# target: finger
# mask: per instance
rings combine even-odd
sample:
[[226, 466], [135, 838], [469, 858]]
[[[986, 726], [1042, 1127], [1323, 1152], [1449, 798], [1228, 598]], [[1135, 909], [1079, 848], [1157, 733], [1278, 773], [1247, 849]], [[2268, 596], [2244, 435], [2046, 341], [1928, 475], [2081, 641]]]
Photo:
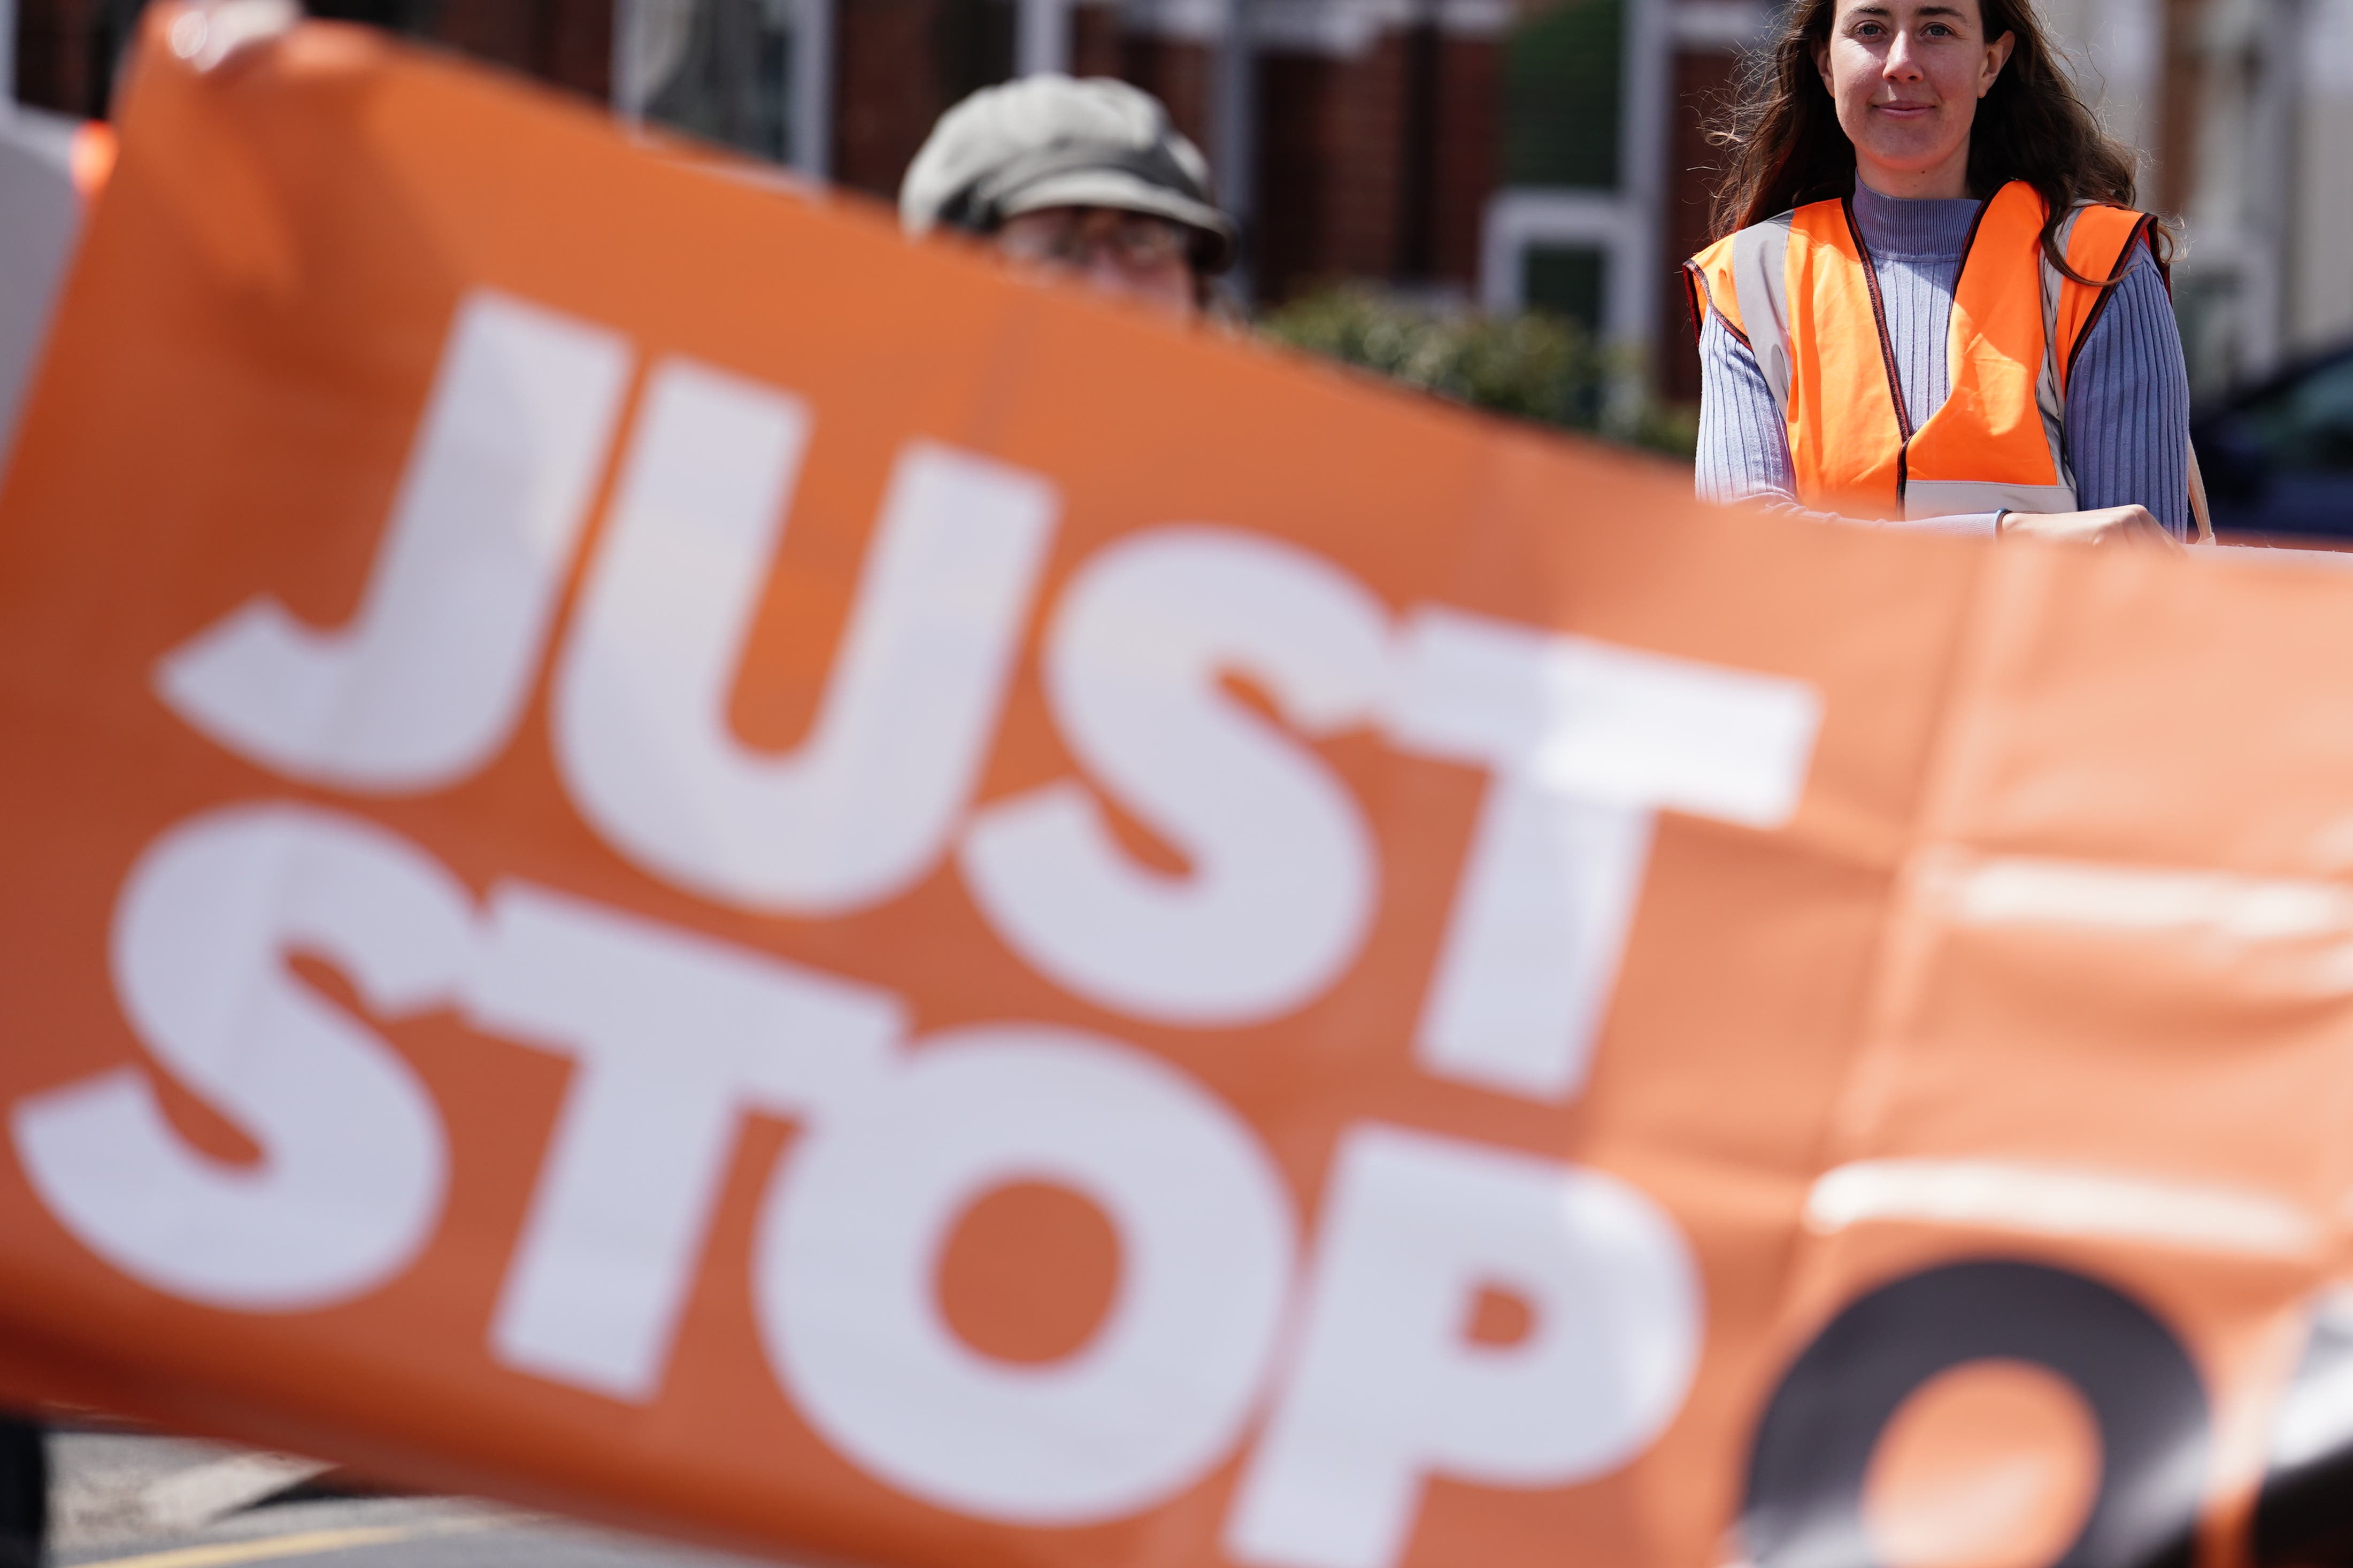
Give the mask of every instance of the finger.
[[293, 0], [214, 0], [210, 3], [192, 5], [173, 20], [166, 37], [173, 51], [200, 72], [210, 74], [290, 30], [301, 15]]

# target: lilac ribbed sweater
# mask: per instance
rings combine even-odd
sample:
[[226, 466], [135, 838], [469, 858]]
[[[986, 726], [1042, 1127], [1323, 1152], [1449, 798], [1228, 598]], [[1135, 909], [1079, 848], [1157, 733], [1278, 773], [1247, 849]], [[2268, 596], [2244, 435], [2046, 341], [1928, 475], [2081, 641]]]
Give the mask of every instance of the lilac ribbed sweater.
[[[2162, 279], [2144, 247], [2134, 247], [2132, 264], [2084, 342], [2071, 375], [2063, 420], [2063, 449], [2084, 510], [2138, 502], [2179, 537], [2188, 532], [2187, 453], [2189, 395], [2179, 337]], [[1880, 283], [1906, 408], [1916, 429], [1942, 405], [1948, 393], [1947, 354], [1951, 306], [1967, 238], [1979, 205], [1974, 200], [1909, 200], [1882, 196], [1858, 184], [1854, 209]], [[1702, 328], [1703, 398], [1695, 471], [1699, 496], [1717, 502], [1761, 497], [1794, 504], [1794, 479], [1784, 425], [1753, 353], [1709, 313]], [[1895, 524], [1952, 531], [1991, 532], [1995, 514], [1980, 513]]]

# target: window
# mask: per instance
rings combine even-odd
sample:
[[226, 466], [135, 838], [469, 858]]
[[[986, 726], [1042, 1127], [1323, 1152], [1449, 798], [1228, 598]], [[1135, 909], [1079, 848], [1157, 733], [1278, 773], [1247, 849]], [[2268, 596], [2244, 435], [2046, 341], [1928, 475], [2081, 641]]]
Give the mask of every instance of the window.
[[1606, 253], [1595, 247], [1533, 245], [1524, 252], [1523, 294], [1525, 305], [1574, 320], [1597, 335], [1604, 330], [1603, 313], [1608, 268]]
[[1619, 184], [1621, 63], [1625, 0], [1567, 0], [1529, 17], [1514, 30], [1505, 47], [1503, 171], [1506, 185], [1614, 190]]
[[646, 118], [780, 163], [791, 160], [792, 25], [790, 0], [624, 0], [616, 19], [625, 30], [623, 105], [639, 109]]

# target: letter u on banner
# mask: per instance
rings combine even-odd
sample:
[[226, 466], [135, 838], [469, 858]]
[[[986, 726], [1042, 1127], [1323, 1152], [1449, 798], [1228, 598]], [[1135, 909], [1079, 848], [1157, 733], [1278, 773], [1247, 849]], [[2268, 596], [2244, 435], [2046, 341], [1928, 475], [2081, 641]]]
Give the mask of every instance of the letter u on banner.
[[579, 806], [616, 846], [654, 872], [705, 895], [758, 911], [827, 916], [873, 905], [920, 879], [949, 838], [987, 752], [1054, 521], [1056, 497], [1042, 479], [933, 442], [910, 442], [897, 463], [837, 663], [809, 738], [792, 754], [761, 756], [730, 734], [726, 710], [733, 675], [771, 570], [812, 421], [803, 400], [681, 358], [658, 366], [558, 679], [555, 742], [565, 781]]

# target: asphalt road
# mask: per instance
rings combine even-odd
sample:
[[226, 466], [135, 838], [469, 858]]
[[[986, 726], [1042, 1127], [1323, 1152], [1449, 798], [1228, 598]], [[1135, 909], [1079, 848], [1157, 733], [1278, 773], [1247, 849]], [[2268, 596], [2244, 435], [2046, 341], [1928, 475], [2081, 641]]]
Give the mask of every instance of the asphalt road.
[[52, 1474], [49, 1559], [55, 1568], [233, 1568], [248, 1563], [315, 1568], [765, 1568], [754, 1562], [585, 1527], [500, 1506], [448, 1498], [320, 1496], [319, 1467], [276, 1456], [258, 1456], [212, 1444], [116, 1433], [61, 1432], [49, 1437]]

